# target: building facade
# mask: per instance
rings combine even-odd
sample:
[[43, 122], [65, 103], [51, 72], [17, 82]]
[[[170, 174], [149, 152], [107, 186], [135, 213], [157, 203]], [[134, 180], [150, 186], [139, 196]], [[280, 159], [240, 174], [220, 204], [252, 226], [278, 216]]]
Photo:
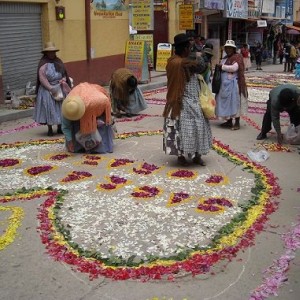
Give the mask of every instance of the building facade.
[[[107, 85], [114, 70], [124, 66], [126, 41], [132, 39], [133, 9], [134, 5], [145, 3], [143, 8], [147, 9], [147, 2], [153, 11], [147, 22], [152, 23], [149, 28], [137, 28], [136, 34], [153, 34], [154, 62], [157, 43], [172, 43], [174, 35], [191, 30], [208, 38], [219, 47], [229, 38], [236, 40], [238, 44], [245, 42], [251, 44], [267, 35], [271, 27], [276, 25], [280, 22], [281, 26], [292, 26], [300, 32], [299, 15], [300, 15], [299, 0], [294, 1], [290, 0], [196, 0], [188, 1], [166, 0], [150, 0], [146, 1], [128, 0], [34, 0], [0, 0], [0, 103], [4, 102], [7, 85], [12, 90], [19, 90], [24, 88], [29, 81], [35, 86], [37, 66], [45, 42], [53, 41], [60, 50], [58, 54], [65, 64], [69, 74], [74, 80], [75, 84], [86, 81], [103, 85]], [[192, 6], [193, 28], [185, 29], [181, 17], [182, 5]], [[257, 20], [266, 20], [266, 27], [259, 27]]]

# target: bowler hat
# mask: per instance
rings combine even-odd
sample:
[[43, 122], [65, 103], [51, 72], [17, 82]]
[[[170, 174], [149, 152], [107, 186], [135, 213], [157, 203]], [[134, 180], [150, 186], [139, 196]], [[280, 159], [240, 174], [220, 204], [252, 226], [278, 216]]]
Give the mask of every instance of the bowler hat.
[[213, 50], [210, 48], [204, 48], [203, 52], [209, 55], [213, 56]]
[[49, 41], [50, 42], [46, 42], [43, 51], [42, 49], [42, 53], [45, 52], [52, 51], [56, 52], [60, 50], [58, 49], [57, 48], [54, 43]]
[[173, 46], [176, 46], [181, 44], [186, 43], [190, 41], [190, 39], [186, 34], [182, 33], [177, 35], [174, 37], [174, 42]]
[[77, 96], [70, 95], [66, 97], [62, 104], [62, 114], [65, 118], [69, 120], [74, 121], [80, 120], [83, 116], [85, 112], [85, 105], [81, 97]]

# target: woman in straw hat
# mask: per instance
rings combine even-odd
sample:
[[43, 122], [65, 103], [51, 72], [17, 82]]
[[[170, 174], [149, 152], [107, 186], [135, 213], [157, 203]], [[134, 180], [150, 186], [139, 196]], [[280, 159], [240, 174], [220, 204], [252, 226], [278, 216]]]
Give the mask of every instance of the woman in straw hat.
[[163, 114], [164, 118], [163, 143], [163, 147], [166, 154], [178, 156], [178, 164], [184, 166], [188, 164], [185, 156], [191, 157], [193, 163], [204, 166], [205, 164], [201, 156], [208, 153], [212, 145], [212, 136], [209, 121], [205, 118], [201, 109], [199, 100], [200, 86], [200, 82], [197, 75], [198, 71], [203, 72], [204, 70], [199, 70], [199, 65], [197, 61], [189, 58], [191, 45], [188, 37], [184, 34], [179, 34], [174, 37], [175, 54], [169, 58], [166, 68], [167, 76], [167, 100]]
[[[221, 124], [221, 127], [236, 130], [240, 129], [240, 115], [247, 114], [247, 88], [244, 73], [244, 64], [242, 55], [236, 52], [236, 46], [234, 40], [227, 40], [224, 46], [224, 48], [226, 55], [221, 61], [220, 66], [222, 70], [221, 77], [221, 86], [219, 91], [216, 95], [216, 116], [227, 121]], [[233, 125], [233, 119], [235, 119], [235, 123]]]
[[110, 94], [111, 96], [113, 113], [118, 117], [122, 117], [121, 111], [125, 112], [127, 117], [137, 114], [148, 107], [143, 95], [137, 83], [138, 83], [136, 78], [130, 70], [126, 68], [120, 68], [112, 73], [110, 84]]
[[35, 105], [34, 117], [35, 122], [48, 126], [48, 136], [53, 136], [53, 131], [52, 126], [57, 124], [57, 133], [62, 135], [61, 124], [61, 111], [62, 101], [70, 90], [71, 88], [71, 82], [63, 62], [55, 55], [58, 50], [53, 42], [47, 42], [42, 52], [43, 55], [38, 65], [37, 77], [36, 92], [37, 95]]
[[71, 152], [105, 153], [109, 153], [113, 152], [113, 139], [114, 135], [112, 127], [111, 110], [111, 104], [109, 96], [106, 90], [102, 87], [96, 84], [92, 84], [85, 82], [74, 87], [63, 102], [62, 107], [62, 130], [65, 136], [67, 150]]

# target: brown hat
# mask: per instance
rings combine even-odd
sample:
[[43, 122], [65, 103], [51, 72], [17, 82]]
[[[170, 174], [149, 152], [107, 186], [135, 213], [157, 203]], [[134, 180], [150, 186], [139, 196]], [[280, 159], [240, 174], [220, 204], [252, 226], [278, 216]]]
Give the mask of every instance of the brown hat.
[[59, 51], [53, 42], [46, 42], [43, 51], [42, 49], [42, 53], [52, 51], [56, 52]]
[[177, 35], [174, 38], [174, 42], [173, 46], [177, 46], [179, 45], [190, 41], [190, 39], [186, 34], [182, 33]]

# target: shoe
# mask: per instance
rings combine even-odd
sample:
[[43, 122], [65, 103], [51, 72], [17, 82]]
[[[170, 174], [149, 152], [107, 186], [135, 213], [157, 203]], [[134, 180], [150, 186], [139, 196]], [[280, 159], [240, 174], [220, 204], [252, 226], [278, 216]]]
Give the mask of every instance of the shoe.
[[58, 125], [57, 130], [57, 134], [63, 134], [63, 132], [60, 125], [59, 127]]
[[229, 120], [225, 122], [220, 125], [221, 127], [226, 128], [231, 128], [233, 124], [232, 125], [232, 120]]
[[206, 165], [202, 159], [201, 156], [197, 155], [199, 156], [196, 156], [192, 159], [193, 163], [203, 166], [207, 166]]
[[54, 136], [53, 130], [51, 129], [52, 130], [48, 130], [47, 136]]
[[256, 140], [263, 140], [267, 138], [267, 135], [262, 133], [261, 133], [257, 136]]
[[178, 164], [182, 166], [187, 166], [188, 164], [188, 163], [184, 156], [179, 156], [177, 162], [178, 160]]
[[230, 129], [234, 131], [236, 130], [239, 130], [240, 129], [240, 125], [235, 125]]

